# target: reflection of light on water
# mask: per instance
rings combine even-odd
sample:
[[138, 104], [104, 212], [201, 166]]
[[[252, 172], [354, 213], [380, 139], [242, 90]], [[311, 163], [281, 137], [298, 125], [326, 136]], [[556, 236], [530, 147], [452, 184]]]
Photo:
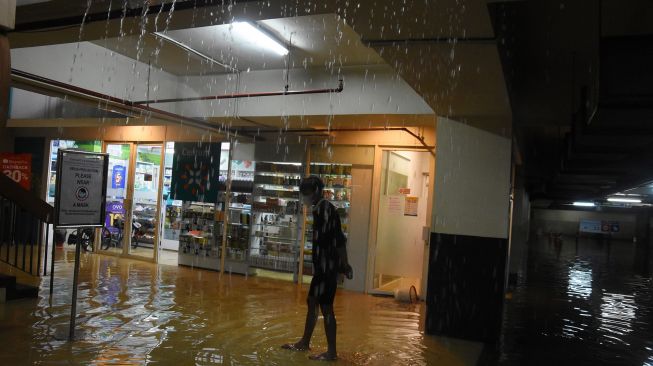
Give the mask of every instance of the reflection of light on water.
[[568, 286], [567, 290], [569, 296], [578, 298], [587, 299], [591, 296], [592, 290], [592, 269], [584, 266], [582, 262], [575, 262], [573, 266], [570, 268], [568, 278]]
[[601, 311], [601, 319], [600, 317], [601, 326], [598, 328], [608, 333], [603, 335], [611, 342], [617, 342], [627, 344], [621, 337], [633, 331], [632, 327], [632, 323], [636, 315], [637, 306], [636, 306], [633, 295], [629, 295], [612, 293], [605, 293], [602, 298]]
[[196, 365], [204, 365], [223, 364], [224, 359], [222, 355], [216, 353], [218, 350], [214, 348], [205, 348], [195, 356]]
[[[642, 366], [653, 366], [653, 355], [651, 355], [644, 363]], [[650, 347], [645, 347], [648, 352], [653, 351]]]

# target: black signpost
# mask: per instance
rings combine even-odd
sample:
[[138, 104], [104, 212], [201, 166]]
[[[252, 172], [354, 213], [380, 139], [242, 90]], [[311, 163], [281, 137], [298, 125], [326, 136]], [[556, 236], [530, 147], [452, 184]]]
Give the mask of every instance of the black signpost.
[[79, 274], [82, 228], [95, 228], [104, 226], [105, 217], [108, 162], [108, 154], [100, 153], [94, 153], [60, 149], [57, 155], [57, 173], [55, 201], [55, 228], [77, 228], [77, 239], [75, 254], [75, 261], [69, 335], [70, 340], [74, 340], [75, 328], [78, 278]]

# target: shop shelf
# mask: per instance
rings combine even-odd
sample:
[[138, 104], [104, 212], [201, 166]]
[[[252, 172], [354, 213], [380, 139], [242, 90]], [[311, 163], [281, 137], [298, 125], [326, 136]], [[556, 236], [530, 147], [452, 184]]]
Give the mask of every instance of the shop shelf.
[[[266, 186], [277, 187], [281, 187], [284, 189], [266, 189], [271, 191], [288, 192], [299, 192], [299, 187], [295, 185], [288, 185], [269, 183], [262, 183], [258, 182], [254, 184], [257, 185]], [[252, 193], [256, 196], [258, 194], [256, 193]]]
[[260, 223], [256, 223], [255, 226], [266, 226], [275, 227], [292, 228], [297, 228], [297, 225], [295, 224], [288, 226], [290, 225], [280, 225], [272, 224]]
[[287, 241], [289, 242], [277, 242], [284, 245], [295, 245], [296, 243], [297, 238], [292, 238], [280, 236], [261, 236], [255, 235], [256, 238], [259, 238], [264, 239], [262, 238], [274, 239], [274, 241], [269, 241], [266, 243], [277, 243], [276, 239], [277, 240], [282, 240]]
[[319, 177], [326, 177], [343, 178], [349, 178], [353, 177], [351, 175], [341, 174], [321, 174], [311, 173], [311, 175], [315, 175]]

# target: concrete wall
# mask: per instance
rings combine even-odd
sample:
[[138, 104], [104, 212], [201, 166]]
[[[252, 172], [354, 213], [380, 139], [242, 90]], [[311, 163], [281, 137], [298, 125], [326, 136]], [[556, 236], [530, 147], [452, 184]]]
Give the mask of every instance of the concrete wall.
[[558, 232], [567, 235], [576, 235], [578, 231], [579, 223], [581, 219], [608, 221], [618, 221], [620, 224], [620, 233], [613, 233], [613, 238], [627, 240], [632, 240], [635, 232], [636, 220], [636, 213], [622, 213], [589, 211], [569, 210], [534, 209], [532, 215], [531, 230], [537, 232], [545, 233], [552, 232]]
[[15, 25], [16, 0], [0, 0], [0, 29], [13, 29]]
[[10, 74], [10, 57], [9, 42], [7, 37], [0, 33], [0, 152], [13, 152], [13, 136], [11, 129], [6, 127], [6, 121], [9, 115], [9, 96]]
[[[147, 98], [148, 92], [148, 65], [116, 53], [92, 43], [85, 42], [46, 46], [11, 49], [12, 63], [14, 68], [65, 83], [103, 93], [114, 97], [131, 100], [143, 100]], [[171, 98], [177, 96], [178, 88], [178, 78], [170, 73], [152, 68], [150, 72], [149, 94], [150, 98]], [[160, 110], [175, 111], [175, 105], [159, 105]]]
[[444, 118], [438, 118], [437, 131], [436, 169], [433, 219], [431, 232], [494, 238], [508, 238], [511, 158], [511, 140]]

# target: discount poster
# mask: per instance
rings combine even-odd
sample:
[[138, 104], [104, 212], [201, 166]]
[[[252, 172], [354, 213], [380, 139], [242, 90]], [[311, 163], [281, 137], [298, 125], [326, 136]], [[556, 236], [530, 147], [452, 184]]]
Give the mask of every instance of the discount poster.
[[0, 153], [0, 171], [14, 181], [22, 186], [25, 190], [30, 190], [31, 186], [31, 177], [32, 173], [31, 168], [31, 154], [22, 154]]

